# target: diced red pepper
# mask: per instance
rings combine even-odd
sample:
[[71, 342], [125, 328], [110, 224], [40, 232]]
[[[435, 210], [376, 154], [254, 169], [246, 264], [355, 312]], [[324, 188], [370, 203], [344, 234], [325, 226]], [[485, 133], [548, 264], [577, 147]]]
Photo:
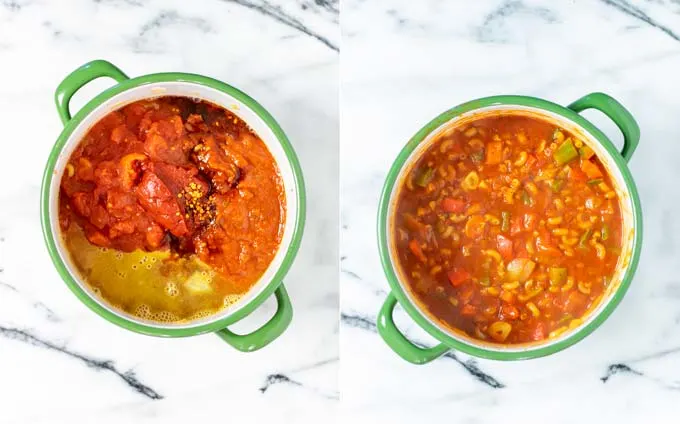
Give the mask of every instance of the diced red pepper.
[[537, 341], [542, 340], [546, 338], [546, 334], [545, 324], [542, 322], [538, 322], [531, 335], [531, 339], [535, 341]]
[[513, 304], [515, 300], [515, 296], [513, 292], [506, 290], [502, 290], [499, 296], [500, 299], [509, 304]]
[[444, 198], [441, 203], [442, 211], [449, 213], [459, 213], [465, 210], [466, 203], [464, 200], [451, 198]]
[[510, 232], [511, 236], [514, 236], [518, 234], [522, 231], [522, 217], [518, 216], [511, 218], [511, 225]]
[[458, 298], [461, 304], [466, 304], [470, 303], [470, 302], [474, 296], [475, 292], [472, 288], [466, 288], [459, 294]]
[[511, 240], [500, 233], [497, 237], [497, 244], [498, 250], [502, 257], [506, 260], [512, 258], [513, 250], [513, 244]]
[[426, 262], [428, 260], [427, 259], [419, 244], [416, 239], [411, 239], [408, 244], [409, 248], [414, 255], [422, 262]]
[[533, 231], [535, 229], [537, 220], [536, 214], [528, 213], [524, 215], [524, 219], [523, 224], [524, 224], [524, 228], [529, 231]]
[[586, 182], [588, 179], [586, 174], [578, 168], [577, 169], [577, 165], [575, 165], [570, 167], [569, 174], [569, 179], [576, 182]]
[[502, 141], [492, 141], [487, 144], [486, 151], [486, 164], [492, 165], [499, 164], [502, 160]]
[[469, 272], [464, 269], [460, 268], [455, 268], [448, 272], [448, 278], [451, 284], [455, 287], [459, 286], [465, 282], [470, 279], [471, 276]]
[[573, 289], [569, 294], [564, 302], [564, 311], [572, 314], [573, 315], [582, 311], [587, 301], [587, 297], [578, 291]]
[[464, 316], [473, 316], [475, 315], [477, 310], [474, 306], [470, 304], [465, 304], [461, 309], [460, 314]]
[[465, 226], [465, 235], [470, 238], [474, 239], [481, 238], [484, 234], [486, 226], [486, 222], [482, 216], [478, 215], [472, 215], [468, 220]]
[[552, 244], [552, 240], [550, 235], [547, 231], [543, 230], [536, 239], [536, 247], [539, 254], [551, 257], [558, 257], [562, 256], [562, 252], [558, 249]]
[[514, 251], [514, 256], [515, 258], [526, 259], [530, 258], [530, 256], [524, 245], [519, 245], [521, 246], [516, 247]]
[[514, 320], [519, 318], [519, 312], [517, 308], [513, 306], [508, 304], [505, 304], [501, 306], [499, 316], [500, 319], [503, 320], [509, 319], [510, 320]]
[[536, 164], [537, 160], [537, 158], [533, 155], [528, 155], [527, 161], [526, 162], [526, 166], [530, 169]]
[[581, 165], [581, 170], [586, 174], [589, 179], [593, 179], [602, 177], [602, 173], [598, 166], [589, 160], [582, 160]]

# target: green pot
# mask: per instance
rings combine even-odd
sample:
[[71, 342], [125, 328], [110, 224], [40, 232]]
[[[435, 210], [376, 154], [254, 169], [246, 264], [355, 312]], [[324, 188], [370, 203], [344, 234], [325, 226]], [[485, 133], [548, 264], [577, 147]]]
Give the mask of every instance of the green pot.
[[[379, 313], [377, 322], [379, 333], [386, 343], [405, 360], [417, 364], [427, 363], [453, 349], [478, 357], [497, 360], [515, 360], [536, 358], [552, 354], [573, 345], [591, 333], [606, 320], [623, 298], [633, 278], [639, 259], [642, 237], [642, 221], [640, 201], [635, 184], [627, 166], [638, 144], [640, 135], [639, 127], [629, 112], [619, 103], [609, 96], [601, 93], [591, 93], [566, 107], [544, 100], [523, 96], [496, 96], [470, 101], [442, 113], [417, 132], [400, 152], [388, 173], [379, 204], [378, 225], [378, 241], [382, 265], [391, 290]], [[478, 340], [444, 326], [417, 302], [401, 275], [391, 236], [394, 232], [393, 210], [402, 179], [414, 163], [445, 128], [477, 119], [481, 116], [498, 113], [523, 114], [539, 118], [560, 126], [583, 139], [596, 153], [611, 176], [620, 200], [624, 232], [622, 255], [613, 278], [599, 305], [588, 314], [581, 325], [547, 341], [517, 345], [499, 345]], [[440, 343], [433, 347], [426, 348], [415, 344], [404, 336], [395, 325], [393, 318], [394, 308], [398, 302], [413, 320]], [[623, 133], [624, 145], [621, 151], [594, 125], [578, 113], [587, 109], [597, 109], [609, 117]]]
[[[280, 126], [262, 106], [243, 92], [222, 82], [202, 76], [182, 73], [158, 73], [130, 79], [121, 71], [109, 62], [97, 60], [80, 67], [65, 78], [56, 90], [56, 106], [64, 127], [51, 152], [45, 169], [41, 192], [41, 218], [44, 237], [50, 255], [57, 270], [72, 292], [87, 306], [102, 317], [126, 329], [148, 335], [167, 337], [182, 337], [214, 332], [239, 351], [254, 351], [269, 344], [283, 333], [292, 320], [292, 306], [282, 281], [294, 260], [300, 245], [304, 226], [306, 205], [304, 184], [300, 165], [293, 148]], [[62, 243], [58, 218], [58, 199], [60, 181], [70, 155], [88, 130], [105, 115], [135, 101], [165, 95], [184, 96], [211, 102], [232, 111], [246, 121], [265, 143], [279, 166], [286, 194], [287, 214], [281, 246], [267, 271], [246, 295], [226, 310], [207, 318], [180, 324], [163, 324], [142, 320], [110, 306], [94, 293], [77, 272]], [[251, 333], [239, 335], [226, 328], [244, 318], [260, 306], [273, 293], [279, 305], [274, 316], [263, 326]], [[68, 106], [74, 93], [87, 83], [101, 77], [113, 78], [117, 84], [98, 95], [72, 117]]]

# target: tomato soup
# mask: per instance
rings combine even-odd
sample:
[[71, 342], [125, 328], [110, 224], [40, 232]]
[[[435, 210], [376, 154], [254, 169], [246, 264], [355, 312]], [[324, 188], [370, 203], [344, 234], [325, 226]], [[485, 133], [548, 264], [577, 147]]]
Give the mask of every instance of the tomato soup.
[[620, 256], [622, 240], [622, 219], [616, 191], [603, 165], [585, 142], [574, 134], [538, 118], [516, 115], [500, 115], [480, 118], [466, 125], [445, 130], [424, 152], [405, 177], [397, 196], [393, 240], [402, 274], [418, 302], [434, 317], [445, 325], [478, 339], [494, 343], [515, 344], [534, 342], [552, 338], [580, 324], [589, 310], [599, 302], [610, 283]]
[[216, 105], [181, 97], [161, 97], [132, 103], [107, 115], [91, 128], [70, 157], [60, 186], [59, 217], [65, 245], [74, 263], [92, 289], [108, 303], [140, 318], [165, 322], [179, 322], [211, 315], [234, 303], [258, 281], [274, 258], [282, 238], [286, 207], [283, 186], [276, 162], [261, 139], [235, 114]]

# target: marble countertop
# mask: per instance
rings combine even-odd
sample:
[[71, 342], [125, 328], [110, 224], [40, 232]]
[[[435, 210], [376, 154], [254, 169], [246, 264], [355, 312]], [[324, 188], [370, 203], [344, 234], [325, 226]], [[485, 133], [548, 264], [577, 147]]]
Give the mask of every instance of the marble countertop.
[[[338, 355], [338, 197], [337, 193], [339, 14], [337, 1], [212, 0], [199, 2], [148, 0], [76, 0], [68, 1], [12, 0], [0, 2], [0, 112], [2, 127], [3, 162], [0, 171], [0, 423], [174, 423], [218, 419], [257, 422], [273, 419], [283, 422], [318, 422], [336, 408], [339, 397], [337, 385]], [[238, 353], [213, 335], [182, 339], [162, 339], [137, 335], [114, 326], [92, 313], [72, 295], [53, 268], [42, 239], [39, 218], [39, 192], [45, 160], [62, 127], [53, 104], [54, 88], [71, 70], [93, 59], [109, 59], [131, 76], [168, 71], [193, 72], [221, 79], [247, 92], [265, 106], [284, 128], [300, 156], [306, 179], [309, 204], [304, 242], [286, 283], [296, 314], [288, 332], [267, 348], [251, 354]], [[262, 308], [235, 327], [236, 331], [254, 328], [266, 320], [275, 308], [271, 299]], [[75, 96], [72, 111], [112, 83], [98, 79]]]
[[[589, 0], [559, 1], [537, 0], [423, 1], [370, 2], [347, 0], [342, 2], [341, 189], [341, 394], [346, 421], [356, 423], [390, 422], [525, 423], [615, 422], [620, 423], [675, 423], [680, 376], [680, 280], [676, 274], [680, 240], [680, 195], [675, 183], [680, 174], [679, 76], [680, 70], [680, 4], [669, 0]], [[375, 317], [389, 289], [379, 262], [375, 232], [377, 204], [387, 170], [406, 141], [429, 120], [441, 112], [464, 101], [495, 94], [526, 94], [566, 104], [594, 90], [611, 94], [630, 110], [641, 126], [642, 140], [629, 165], [641, 195], [644, 215], [644, 245], [637, 274], [622, 304], [596, 332], [566, 351], [538, 360], [507, 363], [482, 360], [453, 352], [428, 365], [414, 366], [398, 358], [376, 334]], [[435, 343], [400, 310], [396, 311], [397, 324], [413, 339], [430, 346]], [[599, 113], [584, 113], [620, 144], [621, 137], [614, 125]]]

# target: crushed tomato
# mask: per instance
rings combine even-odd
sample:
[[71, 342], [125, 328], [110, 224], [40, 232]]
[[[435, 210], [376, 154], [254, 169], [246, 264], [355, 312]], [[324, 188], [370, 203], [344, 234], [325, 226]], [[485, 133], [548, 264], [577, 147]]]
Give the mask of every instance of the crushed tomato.
[[263, 274], [277, 251], [281, 240], [285, 218], [285, 196], [277, 164], [261, 139], [236, 115], [218, 106], [181, 97], [162, 97], [135, 102], [108, 114], [92, 127], [71, 155], [61, 182], [60, 199], [60, 222], [64, 235], [71, 226], [78, 226], [91, 244], [124, 252], [141, 251], [171, 251], [177, 259], [194, 256], [228, 278], [231, 291], [244, 292]]

